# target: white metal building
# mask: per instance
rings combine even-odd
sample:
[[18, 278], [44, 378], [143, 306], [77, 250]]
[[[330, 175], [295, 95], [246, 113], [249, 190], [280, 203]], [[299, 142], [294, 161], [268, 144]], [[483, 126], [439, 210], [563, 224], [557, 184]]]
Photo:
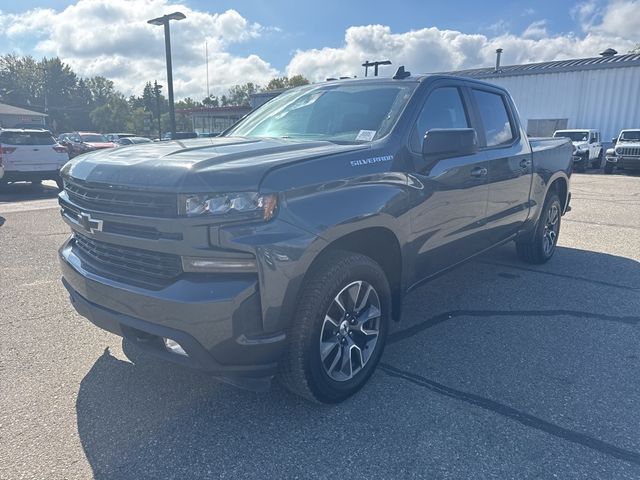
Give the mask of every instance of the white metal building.
[[574, 128], [591, 128], [600, 130], [603, 141], [609, 141], [625, 128], [640, 128], [640, 54], [606, 55], [600, 57], [498, 67], [459, 71], [450, 73], [484, 80], [507, 88], [513, 97], [528, 133], [534, 136], [550, 136], [555, 129]]

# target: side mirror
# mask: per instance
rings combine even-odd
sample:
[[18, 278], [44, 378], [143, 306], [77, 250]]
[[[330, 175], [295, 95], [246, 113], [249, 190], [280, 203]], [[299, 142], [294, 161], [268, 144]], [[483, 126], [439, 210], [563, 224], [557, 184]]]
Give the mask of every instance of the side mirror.
[[614, 137], [612, 140], [612, 144], [615, 145], [617, 142], [617, 137]]
[[467, 128], [465, 129], [434, 129], [428, 130], [425, 134], [422, 147], [422, 153], [423, 157], [428, 164], [444, 159], [448, 158], [471, 155], [478, 151], [478, 144], [477, 135], [475, 129]]

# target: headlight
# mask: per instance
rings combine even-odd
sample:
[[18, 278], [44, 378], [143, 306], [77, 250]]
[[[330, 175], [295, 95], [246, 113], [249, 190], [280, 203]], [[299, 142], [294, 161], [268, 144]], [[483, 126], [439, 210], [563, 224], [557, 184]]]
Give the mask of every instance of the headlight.
[[266, 221], [270, 220], [276, 213], [278, 198], [276, 194], [267, 194], [263, 195], [253, 192], [241, 192], [237, 193], [205, 194], [184, 195], [181, 205], [181, 212], [190, 217], [201, 216], [230, 216], [239, 214], [251, 218], [261, 218]]

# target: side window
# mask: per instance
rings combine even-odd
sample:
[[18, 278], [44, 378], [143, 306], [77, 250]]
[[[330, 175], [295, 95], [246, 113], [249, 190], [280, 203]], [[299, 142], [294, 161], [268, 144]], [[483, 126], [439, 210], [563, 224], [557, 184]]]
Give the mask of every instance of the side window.
[[422, 150], [422, 141], [426, 132], [431, 129], [438, 128], [468, 128], [469, 124], [458, 88], [454, 87], [440, 87], [431, 92], [424, 105], [420, 113], [410, 139], [410, 144], [411, 150], [418, 152]]
[[484, 126], [487, 147], [497, 146], [511, 143], [515, 137], [515, 130], [510, 120], [503, 96], [499, 94], [481, 90], [474, 89], [473, 94], [477, 104], [479, 113]]

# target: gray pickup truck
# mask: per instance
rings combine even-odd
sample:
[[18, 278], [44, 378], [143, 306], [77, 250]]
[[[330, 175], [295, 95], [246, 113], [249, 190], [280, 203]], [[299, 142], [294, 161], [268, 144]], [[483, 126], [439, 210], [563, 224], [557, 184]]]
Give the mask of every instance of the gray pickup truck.
[[310, 400], [329, 403], [342, 401], [364, 385], [381, 357], [390, 322], [400, 320], [403, 296], [426, 280], [497, 245], [514, 240], [523, 261], [543, 264], [554, 254], [562, 216], [569, 206], [572, 144], [566, 139], [527, 139], [508, 92], [494, 85], [450, 76], [413, 76], [400, 72], [394, 77], [327, 82], [289, 90], [256, 110], [219, 137], [148, 144], [85, 154], [70, 161], [62, 170], [64, 188], [59, 197], [62, 215], [74, 234], [59, 249], [64, 284], [77, 311], [101, 327], [158, 356], [250, 388], [266, 388], [276, 374], [290, 390]]

